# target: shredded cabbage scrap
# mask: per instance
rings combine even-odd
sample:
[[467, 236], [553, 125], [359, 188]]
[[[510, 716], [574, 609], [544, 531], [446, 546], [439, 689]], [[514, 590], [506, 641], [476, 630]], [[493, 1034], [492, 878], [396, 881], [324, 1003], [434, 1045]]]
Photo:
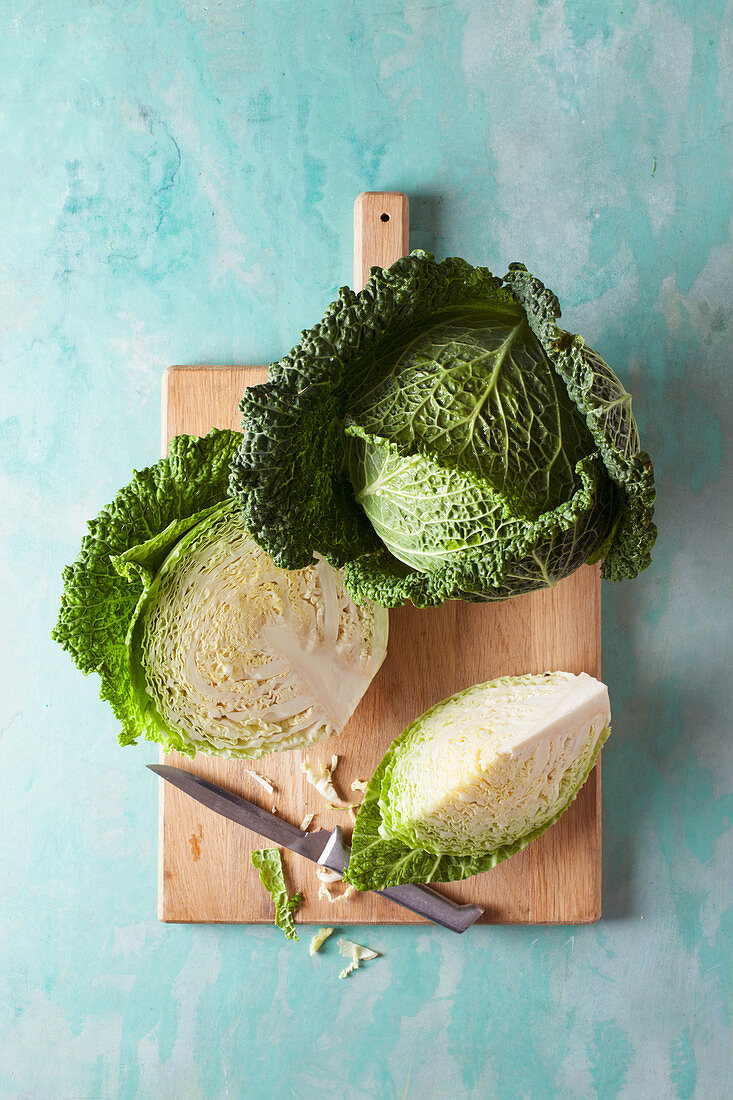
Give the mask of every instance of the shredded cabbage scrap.
[[274, 784], [266, 777], [256, 772], [248, 770], [247, 773], [269, 793], [273, 794], [275, 790]]
[[333, 806], [337, 808], [348, 809], [350, 804], [342, 799], [336, 790], [333, 781], [332, 774], [338, 762], [338, 756], [333, 755], [330, 767], [324, 763], [318, 762], [313, 766], [306, 755], [301, 764], [301, 770], [305, 775], [308, 782]]
[[334, 931], [334, 927], [321, 927], [312, 938], [309, 947], [309, 954], [312, 956], [319, 951], [328, 937], [331, 936]]
[[331, 891], [337, 882], [342, 882], [342, 877], [338, 872], [322, 867], [318, 867], [316, 873], [320, 883], [318, 895], [319, 900], [326, 900], [331, 904], [348, 901], [356, 891], [353, 886], [347, 885], [345, 890], [339, 894], [333, 894]]
[[380, 954], [372, 950], [347, 939], [339, 939], [338, 944], [340, 953], [343, 957], [350, 958], [351, 962], [339, 975], [339, 979], [343, 979], [359, 968], [362, 961], [378, 958]]

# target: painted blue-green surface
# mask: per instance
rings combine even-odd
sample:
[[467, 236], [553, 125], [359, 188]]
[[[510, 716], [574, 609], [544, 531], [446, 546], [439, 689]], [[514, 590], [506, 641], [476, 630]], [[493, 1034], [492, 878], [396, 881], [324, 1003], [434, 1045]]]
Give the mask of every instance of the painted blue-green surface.
[[[0, 864], [0, 1092], [4, 1097], [75, 1098], [498, 1098], [718, 1098], [731, 1095], [726, 974], [731, 938], [730, 877], [730, 497], [733, 105], [731, 7], [715, 0], [435, 1], [361, 0], [11, 0], [0, 12], [0, 322], [4, 375], [2, 410], [2, 860]], [[653, 568], [635, 583], [605, 588], [604, 669], [614, 704], [614, 734], [604, 755], [604, 921], [579, 928], [478, 928], [460, 939], [438, 930], [373, 928], [358, 935], [383, 956], [342, 983], [333, 940], [315, 960], [272, 928], [161, 926], [156, 920], [156, 791], [144, 767], [151, 749], [116, 747], [116, 722], [48, 635], [59, 602], [61, 566], [74, 557], [85, 523], [139, 467], [159, 455], [160, 373], [168, 363], [265, 361], [279, 357], [351, 276], [351, 204], [359, 190], [404, 189], [412, 198], [412, 243], [503, 270], [519, 258], [560, 294], [568, 327], [583, 332], [632, 387], [642, 435], [658, 469], [660, 538]]]

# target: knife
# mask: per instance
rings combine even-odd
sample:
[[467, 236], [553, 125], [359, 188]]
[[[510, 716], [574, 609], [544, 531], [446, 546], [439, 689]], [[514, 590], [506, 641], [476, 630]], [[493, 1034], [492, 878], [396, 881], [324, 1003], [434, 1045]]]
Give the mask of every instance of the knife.
[[[342, 874], [348, 865], [350, 849], [344, 840], [340, 825], [331, 830], [305, 832], [253, 803], [186, 770], [168, 765], [148, 764], [149, 769], [211, 810], [326, 868]], [[477, 905], [456, 903], [424, 886], [407, 884], [375, 892], [431, 922], [461, 934], [483, 914], [483, 908]]]

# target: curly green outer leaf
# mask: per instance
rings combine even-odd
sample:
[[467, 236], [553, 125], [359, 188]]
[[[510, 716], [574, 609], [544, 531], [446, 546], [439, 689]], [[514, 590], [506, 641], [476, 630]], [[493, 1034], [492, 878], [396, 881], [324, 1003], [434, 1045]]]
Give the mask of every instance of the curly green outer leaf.
[[567, 387], [570, 396], [584, 417], [610, 476], [618, 489], [617, 504], [619, 515], [608, 544], [603, 550], [602, 577], [616, 581], [635, 577], [651, 564], [651, 551], [657, 538], [657, 529], [652, 520], [655, 502], [654, 474], [650, 456], [640, 448], [637, 426], [632, 413], [632, 398], [613, 371], [597, 352], [588, 346], [582, 338], [560, 329], [557, 324], [561, 311], [557, 297], [520, 264], [511, 264], [505, 280], [525, 310], [531, 326]]
[[[60, 613], [51, 637], [70, 653], [78, 668], [85, 673], [96, 672], [101, 676], [101, 697], [109, 702], [122, 725], [120, 744], [131, 744], [148, 731], [139, 710], [131, 680], [126, 637], [150, 573], [164, 558], [179, 538], [209, 510], [226, 499], [230, 463], [241, 437], [234, 431], [215, 430], [202, 439], [182, 435], [172, 439], [167, 458], [135, 474], [132, 480], [88, 526], [89, 534], [83, 538], [79, 558], [64, 570], [64, 587]], [[166, 747], [187, 751], [185, 745], [171, 733]], [[136, 562], [134, 547], [145, 544], [145, 561]]]

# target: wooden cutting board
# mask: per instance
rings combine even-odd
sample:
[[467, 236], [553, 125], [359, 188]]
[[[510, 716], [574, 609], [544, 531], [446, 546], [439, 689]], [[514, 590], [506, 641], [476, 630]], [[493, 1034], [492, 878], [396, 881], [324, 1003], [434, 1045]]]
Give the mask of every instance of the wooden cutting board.
[[[310, 758], [328, 761], [337, 753], [336, 785], [344, 797], [358, 801], [362, 796], [351, 792], [352, 779], [368, 779], [391, 741], [408, 723], [434, 703], [463, 688], [495, 677], [560, 669], [600, 677], [601, 602], [599, 566], [584, 567], [555, 588], [492, 605], [476, 605], [452, 601], [437, 609], [418, 610], [409, 605], [390, 612], [389, 654], [343, 734], [307, 749]], [[578, 923], [598, 920], [601, 910], [601, 788], [599, 763], [574, 803], [559, 823], [519, 854], [485, 874], [437, 888], [455, 900], [476, 902], [485, 907], [484, 923]], [[270, 923], [274, 913], [249, 858], [251, 849], [271, 844], [204, 808], [165, 782], [160, 783], [159, 916], [162, 921]], [[300, 769], [303, 751], [290, 751], [251, 762], [229, 761], [198, 754], [194, 761], [173, 752], [161, 759], [191, 770], [299, 824], [306, 813], [315, 813], [312, 829], [342, 825], [349, 836], [352, 827], [348, 812], [332, 809], [305, 780]], [[238, 401], [245, 386], [265, 381], [266, 367], [170, 367], [163, 376], [163, 445], [177, 434], [203, 435], [213, 427], [239, 428]], [[366, 193], [358, 197], [355, 208], [355, 287], [363, 286], [371, 265], [388, 266], [408, 250], [408, 197], [397, 193]], [[295, 921], [316, 924], [425, 923], [414, 915], [369, 892], [335, 905], [319, 899], [315, 865], [283, 850], [286, 878], [292, 891], [301, 890], [305, 897]], [[253, 770], [269, 778], [276, 789], [272, 796], [251, 776]]]

